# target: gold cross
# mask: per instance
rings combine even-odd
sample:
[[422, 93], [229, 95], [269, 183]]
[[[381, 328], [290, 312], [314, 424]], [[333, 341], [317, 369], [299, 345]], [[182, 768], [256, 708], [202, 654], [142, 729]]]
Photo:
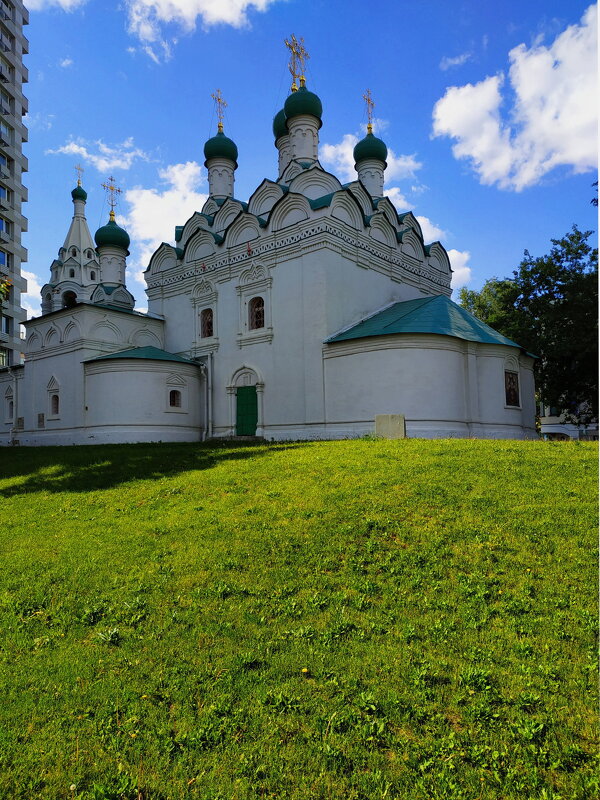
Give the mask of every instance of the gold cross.
[[[293, 33], [289, 40], [285, 38], [284, 42], [290, 51], [290, 60], [288, 68], [292, 76], [292, 81], [291, 92], [297, 91], [296, 78], [299, 77], [301, 86], [305, 85], [305, 63], [310, 57], [304, 46], [304, 40], [302, 37], [298, 40]], [[300, 70], [298, 73], [298, 66]]]
[[370, 135], [373, 131], [373, 109], [375, 105], [374, 101], [372, 100], [371, 93], [370, 89], [367, 89], [365, 94], [363, 95], [367, 108], [367, 116], [368, 120], [367, 131]]
[[109, 217], [111, 221], [115, 221], [114, 209], [117, 203], [116, 195], [122, 193], [122, 190], [116, 186], [114, 177], [110, 176], [107, 182], [102, 184], [102, 186], [108, 194], [108, 202], [111, 208]]
[[81, 186], [81, 178], [83, 171], [84, 173], [84, 168], [79, 164], [74, 167], [78, 175], [77, 186]]
[[216, 106], [216, 110], [218, 122], [218, 132], [222, 133], [223, 131], [224, 108], [228, 105], [221, 95], [221, 90], [217, 88], [216, 93], [211, 94], [212, 99], [215, 101]]

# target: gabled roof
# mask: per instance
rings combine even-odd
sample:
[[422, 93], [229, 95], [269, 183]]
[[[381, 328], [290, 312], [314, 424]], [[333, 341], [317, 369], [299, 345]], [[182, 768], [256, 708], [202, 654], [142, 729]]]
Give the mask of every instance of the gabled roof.
[[443, 295], [438, 295], [401, 302], [397, 302], [346, 330], [326, 340], [330, 343], [353, 339], [394, 334], [412, 334], [416, 333], [445, 335], [469, 341], [505, 345], [520, 348], [518, 344], [503, 336]]
[[152, 346], [141, 347], [134, 348], [86, 360], [87, 363], [103, 360], [116, 359], [141, 359], [167, 361], [198, 365], [193, 361]]

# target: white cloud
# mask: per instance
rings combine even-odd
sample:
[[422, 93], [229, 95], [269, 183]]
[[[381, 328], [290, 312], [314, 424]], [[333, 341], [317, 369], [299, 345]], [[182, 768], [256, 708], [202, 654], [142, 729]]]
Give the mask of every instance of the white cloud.
[[91, 164], [100, 172], [107, 172], [116, 169], [128, 170], [136, 159], [147, 161], [151, 160], [143, 150], [134, 146], [132, 136], [121, 143], [113, 145], [107, 145], [101, 140], [89, 143], [82, 139], [72, 140], [59, 148], [46, 150], [46, 154], [62, 154], [75, 156]]
[[[143, 50], [154, 60], [158, 62], [161, 57], [167, 60], [170, 56], [170, 47], [164, 36], [163, 30], [165, 25], [174, 24], [187, 33], [194, 32], [198, 19], [206, 27], [218, 24], [227, 24], [237, 28], [248, 24], [248, 10], [263, 12], [276, 0], [126, 0], [128, 20], [128, 31], [143, 43]], [[157, 44], [161, 51], [157, 53], [155, 48]]]
[[384, 190], [384, 195], [389, 198], [397, 210], [401, 212], [412, 209], [414, 207], [412, 203], [410, 203], [404, 195], [399, 187], [391, 187]]
[[28, 0], [27, 7], [30, 11], [44, 11], [53, 7], [57, 7], [69, 12], [74, 10], [88, 1], [86, 0]]
[[55, 116], [54, 114], [48, 114], [46, 115], [38, 112], [34, 114], [27, 113], [23, 119], [24, 125], [30, 130], [37, 128], [43, 130], [51, 130]]
[[472, 59], [472, 52], [466, 52], [454, 57], [443, 57], [440, 62], [440, 68], [442, 71], [446, 71], [452, 67], [459, 66]]
[[73, 65], [74, 61], [70, 58], [65, 58], [59, 61], [59, 66], [62, 68], [67, 68]]
[[597, 39], [597, 6], [589, 6], [579, 24], [568, 26], [548, 47], [537, 41], [529, 50], [523, 43], [510, 51], [509, 83], [515, 98], [507, 120], [502, 117], [504, 74], [488, 77], [478, 83], [449, 88], [433, 109], [433, 136], [448, 136], [456, 140], [452, 149], [455, 157], [469, 159], [482, 184], [496, 184], [501, 188], [520, 191], [539, 182], [544, 175], [557, 166], [569, 166], [577, 173], [594, 169], [597, 162], [597, 71], [596, 61]]
[[[331, 167], [334, 172], [343, 180], [350, 181], [356, 180], [357, 176], [354, 166], [353, 150], [359, 139], [358, 134], [345, 134], [339, 144], [329, 144], [325, 143], [320, 145], [320, 160]], [[387, 166], [384, 179], [388, 182], [414, 176], [416, 171], [423, 165], [416, 160], [415, 155], [397, 155], [388, 147]]]
[[21, 295], [21, 305], [27, 312], [28, 318], [32, 316], [39, 316], [41, 312], [41, 300], [40, 293], [42, 288], [37, 275], [31, 271], [22, 270], [21, 274], [27, 281], [27, 292]]
[[159, 171], [160, 181], [167, 186], [163, 191], [138, 187], [125, 191], [125, 200], [130, 209], [123, 222], [133, 240], [139, 249], [131, 273], [134, 278], [142, 283], [141, 273], [147, 266], [152, 253], [162, 241], [172, 241], [175, 226], [184, 224], [196, 210], [200, 210], [207, 198], [207, 194], [197, 191], [204, 181], [201, 172], [201, 167], [196, 161], [171, 165]]
[[420, 225], [423, 233], [424, 241], [426, 242], [441, 241], [447, 236], [446, 232], [431, 221], [428, 217], [422, 216], [415, 216]]
[[454, 290], [461, 288], [470, 282], [472, 275], [472, 271], [468, 264], [470, 257], [470, 251], [459, 251], [455, 249], [451, 249], [447, 251], [453, 271], [451, 283], [451, 288]]

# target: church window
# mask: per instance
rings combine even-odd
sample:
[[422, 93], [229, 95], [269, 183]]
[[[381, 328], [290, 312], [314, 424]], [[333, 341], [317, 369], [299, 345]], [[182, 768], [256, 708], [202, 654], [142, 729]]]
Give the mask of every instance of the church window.
[[93, 257], [93, 252], [90, 250], [88, 250], [86, 254], [86, 255], [88, 259], [92, 259]]
[[93, 269], [90, 273], [90, 278], [93, 282], [96, 278], [96, 274], [94, 270]]
[[249, 315], [248, 319], [249, 329], [253, 330], [263, 328], [265, 324], [265, 318], [264, 299], [261, 297], [255, 297], [250, 300], [248, 308], [249, 310]]
[[69, 272], [69, 276], [70, 278], [74, 278], [75, 276], [75, 271], [74, 269], [70, 269]]
[[72, 291], [68, 291], [63, 294], [63, 308], [70, 308], [75, 306], [77, 302], [77, 295]]
[[58, 416], [59, 414], [60, 403], [58, 394], [52, 394], [50, 398], [50, 408], [51, 416]]
[[70, 251], [70, 255], [73, 257], [76, 257], [77, 255], [77, 251], [75, 247], [72, 247]]
[[201, 338], [209, 338], [214, 335], [213, 320], [213, 311], [210, 307], [201, 311]]
[[12, 422], [14, 415], [14, 405], [12, 388], [9, 387], [5, 395], [5, 422]]
[[505, 402], [507, 406], [516, 407], [520, 406], [518, 373], [516, 372], [505, 370]]
[[182, 398], [181, 391], [177, 390], [170, 390], [169, 395], [169, 406], [172, 408], [182, 408]]

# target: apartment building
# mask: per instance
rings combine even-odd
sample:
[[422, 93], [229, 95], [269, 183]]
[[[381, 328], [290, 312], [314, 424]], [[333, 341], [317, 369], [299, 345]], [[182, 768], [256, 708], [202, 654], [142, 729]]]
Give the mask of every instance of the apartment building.
[[28, 54], [28, 42], [23, 33], [23, 27], [29, 23], [29, 13], [20, 0], [0, 0], [0, 367], [21, 364], [21, 353], [20, 322], [25, 319], [26, 313], [21, 307], [21, 296], [26, 290], [27, 284], [21, 273], [21, 265], [27, 258], [27, 252], [21, 243], [22, 233], [27, 230], [27, 221], [22, 212], [22, 205], [27, 199], [27, 191], [23, 185], [23, 174], [28, 168], [28, 163], [22, 152], [23, 144], [28, 141], [27, 130], [23, 123], [23, 117], [29, 108], [23, 93], [23, 84], [28, 83], [28, 70], [23, 64], [23, 55]]

